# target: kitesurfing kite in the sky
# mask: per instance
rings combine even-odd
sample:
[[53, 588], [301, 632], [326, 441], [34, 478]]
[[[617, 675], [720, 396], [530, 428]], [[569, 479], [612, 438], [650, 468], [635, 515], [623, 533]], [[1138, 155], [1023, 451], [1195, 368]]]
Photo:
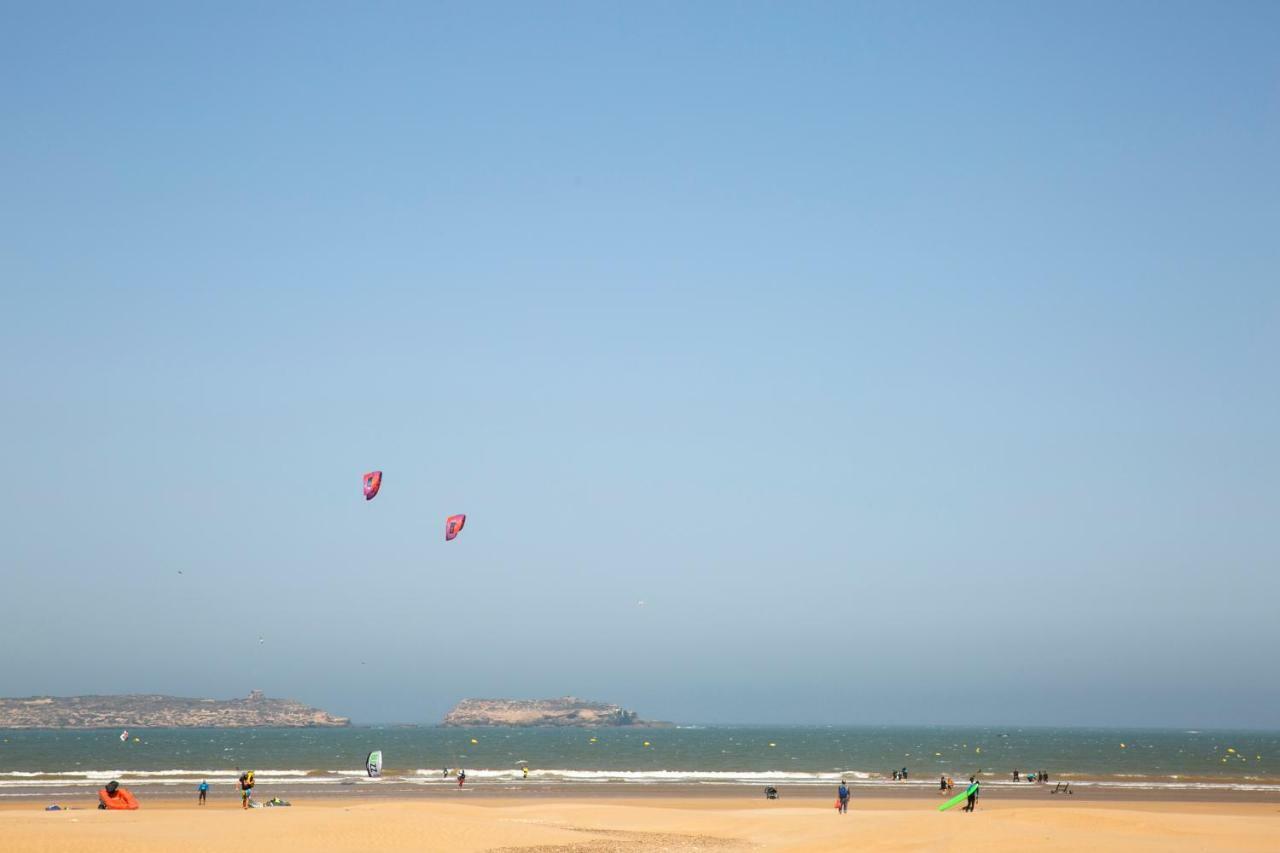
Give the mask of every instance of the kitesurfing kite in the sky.
[[374, 471], [365, 474], [363, 480], [363, 492], [367, 501], [373, 499], [379, 491], [382, 477], [382, 471]]
[[450, 541], [454, 539], [463, 528], [465, 523], [466, 518], [465, 514], [459, 514], [448, 517], [446, 521], [445, 536], [446, 541]]
[[369, 753], [366, 762], [366, 769], [368, 776], [373, 778], [380, 777], [382, 768], [382, 752], [379, 750], [375, 750]]

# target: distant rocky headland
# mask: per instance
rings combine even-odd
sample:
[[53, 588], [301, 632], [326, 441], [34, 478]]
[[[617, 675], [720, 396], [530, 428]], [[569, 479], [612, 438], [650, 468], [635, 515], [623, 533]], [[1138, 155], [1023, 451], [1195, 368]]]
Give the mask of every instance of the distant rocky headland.
[[503, 699], [463, 699], [445, 716], [442, 726], [514, 726], [519, 727], [542, 726], [595, 727], [666, 727], [672, 724], [641, 720], [635, 712], [623, 709], [619, 705], [585, 701], [570, 696], [553, 699], [531, 700]]
[[107, 696], [0, 698], [0, 728], [78, 728], [149, 727], [338, 727], [350, 725], [350, 720], [294, 701], [268, 698], [260, 691], [253, 691], [247, 698], [223, 700], [135, 694]]

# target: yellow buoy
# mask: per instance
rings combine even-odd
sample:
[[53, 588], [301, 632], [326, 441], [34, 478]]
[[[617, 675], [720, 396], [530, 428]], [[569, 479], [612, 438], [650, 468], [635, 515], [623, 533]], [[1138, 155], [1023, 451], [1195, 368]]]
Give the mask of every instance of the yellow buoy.
[[1237, 751], [1233, 748], [1227, 748], [1227, 752], [1230, 753], [1234, 753]]
[[936, 752], [933, 754], [937, 757], [940, 757], [942, 753]]
[[650, 742], [646, 741], [642, 743], [644, 747], [648, 747], [650, 746]]
[[1120, 743], [1120, 748], [1124, 749], [1125, 747], [1126, 749], [1126, 744], [1124, 743]]
[[980, 747], [976, 747], [978, 748], [975, 748], [975, 753], [979, 753], [981, 752], [981, 748]]
[[473, 738], [470, 741], [471, 744], [478, 744], [478, 740]]

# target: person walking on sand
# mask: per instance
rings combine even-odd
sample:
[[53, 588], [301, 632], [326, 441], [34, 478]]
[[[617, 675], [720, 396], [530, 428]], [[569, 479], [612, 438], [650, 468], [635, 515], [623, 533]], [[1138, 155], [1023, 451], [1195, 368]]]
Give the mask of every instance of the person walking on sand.
[[947, 789], [947, 781], [945, 775], [941, 775], [940, 778], [940, 792], [945, 793]]
[[979, 785], [974, 776], [969, 777], [970, 787], [965, 807], [962, 811], [973, 812], [975, 808]]
[[838, 789], [838, 796], [839, 810], [840, 814], [846, 814], [850, 796], [850, 792], [844, 780], [843, 779]]
[[208, 785], [207, 780], [203, 780], [198, 787], [198, 805], [202, 806], [206, 804]]
[[465, 770], [459, 768], [457, 777], [458, 779], [458, 787], [461, 788], [463, 787], [466, 779], [466, 775]]

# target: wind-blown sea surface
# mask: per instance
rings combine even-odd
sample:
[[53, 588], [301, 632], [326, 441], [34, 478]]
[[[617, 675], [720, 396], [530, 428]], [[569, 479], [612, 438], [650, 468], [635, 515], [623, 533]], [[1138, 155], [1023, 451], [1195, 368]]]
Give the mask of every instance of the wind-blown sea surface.
[[[261, 788], [351, 791], [337, 786], [433, 786], [457, 784], [444, 771], [465, 768], [469, 785], [524, 785], [522, 767], [529, 767], [529, 780], [547, 784], [829, 785], [846, 778], [854, 786], [901, 784], [937, 787], [939, 774], [965, 778], [978, 771], [987, 785], [1014, 785], [1011, 772], [1048, 771], [1051, 782], [1070, 781], [1077, 787], [1280, 792], [1280, 732], [940, 727], [725, 727], [568, 729], [560, 728], [374, 728], [332, 729], [133, 729], [123, 743], [117, 730], [0, 730], [0, 797], [33, 797], [83, 794], [114, 778], [138, 790], [168, 791], [191, 790], [204, 778], [213, 786], [234, 786], [239, 770], [254, 769]], [[383, 778], [369, 780], [363, 768], [367, 753], [375, 748], [384, 751]], [[906, 767], [907, 783], [889, 782], [890, 772]]]

